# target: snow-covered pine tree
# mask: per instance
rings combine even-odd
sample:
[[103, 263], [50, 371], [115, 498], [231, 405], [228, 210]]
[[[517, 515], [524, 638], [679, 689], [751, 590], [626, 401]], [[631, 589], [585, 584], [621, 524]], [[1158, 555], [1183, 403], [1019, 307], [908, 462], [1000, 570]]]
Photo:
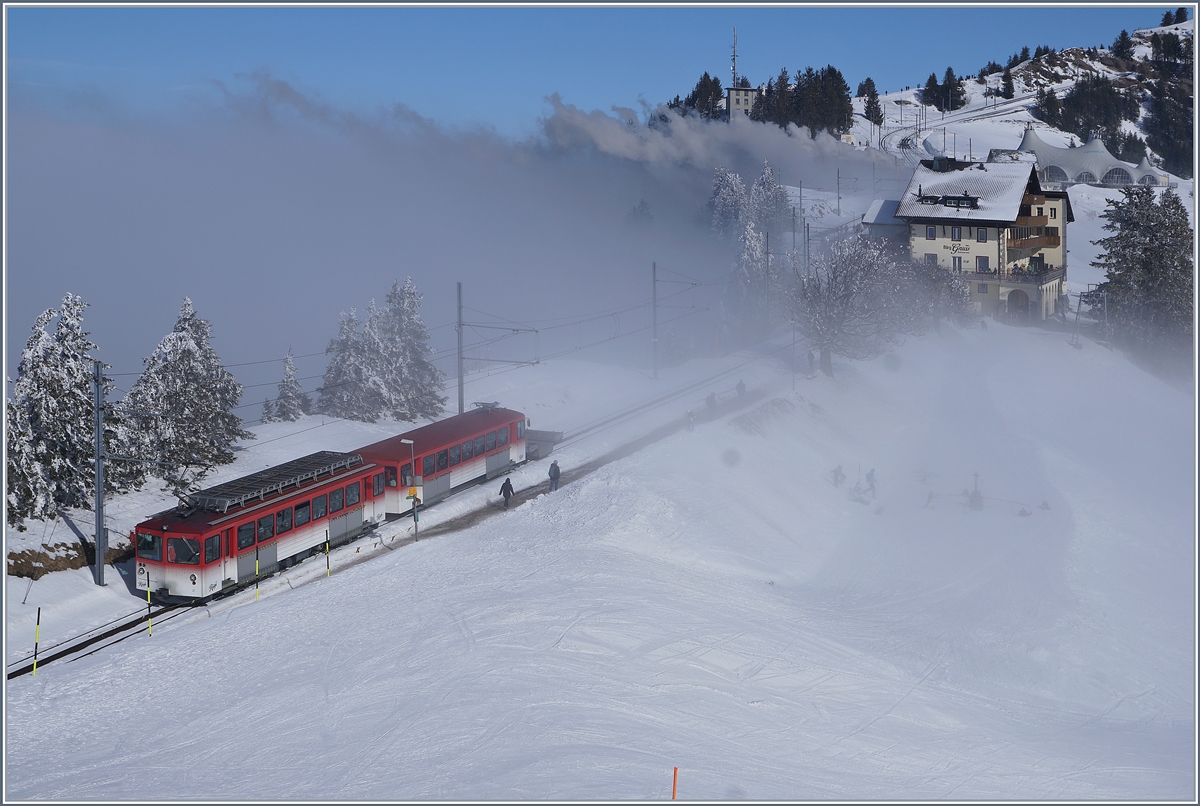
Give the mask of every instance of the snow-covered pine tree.
[[742, 233], [747, 200], [745, 187], [741, 177], [720, 165], [715, 171], [712, 193], [709, 204], [712, 210], [712, 229], [719, 236], [725, 238], [738, 238]]
[[790, 221], [790, 202], [786, 190], [777, 180], [768, 162], [764, 160], [763, 172], [751, 188], [748, 201], [748, 215], [759, 233], [781, 233], [785, 221]]
[[440, 393], [444, 387], [444, 374], [428, 360], [432, 352], [428, 344], [429, 332], [419, 313], [422, 298], [410, 276], [402, 286], [395, 280], [387, 298], [388, 305], [381, 319], [380, 335], [383, 353], [387, 358], [384, 388], [388, 391], [388, 403], [384, 411], [397, 420], [414, 422], [419, 417], [433, 418], [441, 414], [448, 398]]
[[278, 419], [275, 415], [275, 411], [274, 406], [269, 398], [265, 398], [263, 402], [260, 420], [261, 423], [265, 424], [277, 421]]
[[155, 351], [144, 362], [146, 368], [125, 397], [122, 406], [126, 413], [121, 439], [128, 455], [156, 462], [151, 473], [163, 479], [166, 489], [180, 498], [201, 482], [214, 467], [234, 461], [232, 446], [238, 439], [253, 439], [255, 435], [243, 429], [240, 418], [233, 413], [244, 388], [222, 364], [210, 345], [211, 325], [197, 315], [189, 298], [185, 298], [173, 331], [162, 339]]
[[371, 380], [374, 373], [373, 364], [366, 355], [359, 329], [360, 323], [352, 308], [349, 313], [343, 311], [340, 315], [338, 335], [331, 341], [326, 350], [330, 358], [325, 371], [316, 408], [318, 412], [339, 418], [367, 422], [375, 422], [384, 402], [375, 393], [371, 386]]
[[277, 420], [290, 422], [295, 421], [308, 412], [311, 406], [310, 397], [302, 389], [296, 377], [297, 371], [294, 363], [291, 349], [290, 348], [284, 360], [284, 375], [278, 387], [278, 394], [273, 406], [272, 416]]
[[757, 231], [752, 221], [746, 221], [741, 239], [742, 251], [724, 303], [725, 327], [734, 340], [746, 343], [763, 335], [766, 323], [767, 299], [767, 258], [764, 234]]
[[[17, 523], [22, 518], [44, 519], [53, 517], [61, 509], [92, 509], [95, 492], [94, 475], [94, 403], [92, 380], [94, 359], [88, 354], [97, 348], [82, 327], [83, 312], [89, 305], [76, 295], [66, 294], [58, 311], [48, 309], [37, 318], [20, 363], [11, 401], [6, 404], [9, 420], [6, 443], [9, 486], [6, 492], [9, 524]], [[132, 479], [119, 469], [106, 475], [106, 492], [124, 489]], [[116, 420], [110, 412], [105, 415], [105, 450], [111, 452]], [[45, 329], [57, 315], [58, 322], [53, 336]], [[107, 376], [102, 381], [106, 395], [113, 386]]]

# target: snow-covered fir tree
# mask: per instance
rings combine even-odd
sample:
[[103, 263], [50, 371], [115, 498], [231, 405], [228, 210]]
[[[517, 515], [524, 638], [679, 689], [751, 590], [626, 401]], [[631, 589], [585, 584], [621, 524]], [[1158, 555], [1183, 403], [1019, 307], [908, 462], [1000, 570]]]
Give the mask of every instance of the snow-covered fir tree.
[[740, 176], [723, 167], [718, 167], [715, 173], [712, 193], [709, 203], [712, 213], [712, 229], [719, 236], [725, 238], [737, 238], [742, 234], [747, 200], [746, 190]]
[[767, 322], [766, 314], [768, 303], [768, 275], [765, 236], [756, 230], [753, 222], [748, 221], [744, 226], [741, 242], [742, 250], [724, 303], [725, 327], [735, 342], [745, 343], [764, 335]]
[[428, 358], [433, 353], [428, 344], [429, 332], [419, 313], [422, 298], [410, 276], [402, 286], [395, 280], [387, 298], [388, 306], [381, 320], [380, 333], [388, 373], [384, 385], [390, 397], [385, 412], [397, 420], [414, 421], [419, 417], [433, 418], [441, 414], [448, 397], [440, 394], [444, 387], [444, 375]]
[[790, 222], [790, 203], [786, 190], [777, 180], [768, 162], [764, 160], [763, 171], [752, 187], [748, 199], [748, 215], [758, 233], [781, 233], [785, 221]]
[[164, 480], [165, 488], [180, 497], [201, 482], [214, 467], [234, 461], [233, 444], [240, 439], [252, 439], [255, 435], [243, 429], [240, 418], [233, 413], [244, 389], [222, 364], [210, 345], [211, 326], [197, 315], [189, 298], [185, 299], [173, 331], [163, 338], [152, 354], [144, 360], [146, 368], [124, 399], [122, 407], [126, 413], [121, 438], [127, 454], [154, 462], [151, 472]]
[[278, 419], [275, 414], [275, 406], [269, 398], [265, 398], [262, 405], [260, 420], [261, 423], [265, 424], [277, 421]]
[[1117, 335], [1133, 347], [1154, 348], [1170, 342], [1190, 345], [1193, 329], [1193, 255], [1194, 235], [1181, 200], [1172, 189], [1163, 190], [1157, 201], [1153, 187], [1138, 186], [1124, 189], [1121, 199], [1111, 200], [1102, 216], [1105, 220], [1104, 229], [1114, 234], [1094, 242], [1105, 250], [1092, 265], [1106, 271], [1106, 281], [1099, 286], [1107, 295], [1108, 320], [1115, 326]]
[[302, 389], [296, 377], [297, 371], [293, 359], [292, 352], [290, 348], [284, 360], [284, 375], [278, 387], [278, 395], [273, 404], [271, 414], [274, 419], [280, 421], [295, 421], [308, 412], [311, 406], [310, 398]]
[[317, 412], [340, 418], [375, 423], [384, 403], [372, 383], [375, 363], [367, 354], [359, 331], [360, 323], [355, 310], [340, 313], [338, 334], [328, 345], [326, 352], [330, 357], [323, 378], [316, 406]]
[[[87, 305], [78, 295], [66, 294], [58, 311], [47, 309], [36, 320], [19, 364], [11, 400], [6, 402], [8, 429], [6, 433], [8, 487], [6, 494], [8, 524], [15, 525], [23, 518], [42, 519], [53, 518], [60, 509], [92, 509], [95, 491], [93, 359], [89, 354], [97, 348], [83, 329], [82, 318]], [[131, 480], [119, 468], [107, 475], [105, 488], [108, 493], [126, 488]], [[105, 450], [111, 452], [116, 422], [112, 413], [106, 413], [104, 424]], [[107, 376], [101, 380], [106, 396], [113, 386]], [[46, 329], [57, 315], [58, 321], [53, 335]]]

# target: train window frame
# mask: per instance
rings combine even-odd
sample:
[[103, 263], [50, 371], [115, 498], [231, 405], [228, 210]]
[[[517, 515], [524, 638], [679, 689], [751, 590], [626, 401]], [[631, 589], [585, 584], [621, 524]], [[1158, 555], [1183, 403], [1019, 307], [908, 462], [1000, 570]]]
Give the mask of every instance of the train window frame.
[[[162, 562], [162, 536], [150, 533], [139, 532], [137, 535], [137, 545], [136, 552], [138, 558], [156, 562]], [[152, 553], [144, 548], [147, 542], [153, 549]]]
[[524, 420], [522, 420], [517, 422], [517, 439], [520, 440], [524, 438], [525, 426]]
[[276, 512], [276, 535], [283, 534], [289, 531], [293, 528], [293, 507], [288, 507], [284, 509]]
[[473, 439], [473, 455], [476, 457], [480, 457], [486, 453], [485, 435], [479, 435]]
[[[173, 565], [200, 565], [201, 543], [198, 538], [181, 536], [169, 536], [166, 541], [168, 562]], [[189, 551], [191, 559], [175, 559], [182, 556], [182, 549]]]
[[209, 564], [217, 561], [221, 559], [221, 534], [215, 534], [204, 539], [204, 563]]
[[436, 456], [437, 464], [437, 473], [448, 469], [448, 449], [445, 449], [438, 452]]
[[435, 454], [429, 454], [421, 458], [422, 472], [422, 477], [431, 477], [436, 471], [437, 458]]
[[497, 433], [495, 430], [487, 432], [486, 437], [486, 452], [490, 453], [496, 449]]
[[389, 487], [398, 487], [397, 472], [397, 468], [389, 466], [385, 468], [385, 484]]
[[497, 447], [500, 448], [506, 446], [509, 441], [509, 426], [506, 425], [497, 430]]
[[360, 502], [361, 498], [360, 491], [360, 482], [356, 481], [345, 487], [345, 505], [348, 507]]
[[411, 485], [411, 481], [413, 477], [412, 470], [412, 463], [404, 463], [400, 470], [400, 476], [401, 484], [406, 487]]
[[467, 440], [461, 444], [462, 461], [465, 462], [471, 460], [474, 455], [474, 440]]
[[336, 488], [328, 492], [329, 500], [329, 512], [331, 515], [344, 509], [345, 507], [345, 495], [343, 488]]
[[326, 494], [322, 494], [313, 498], [311, 502], [312, 506], [312, 521], [315, 521], [328, 515], [328, 498]]
[[310, 502], [304, 501], [294, 505], [293, 526], [298, 528], [309, 523], [311, 519], [311, 513]]
[[255, 520], [250, 521], [242, 524], [237, 527], [237, 547], [239, 551], [252, 547], [255, 543], [257, 526]]
[[262, 543], [270, 540], [275, 537], [274, 529], [275, 525], [274, 514], [267, 514], [257, 519], [257, 542]]
[[372, 477], [372, 496], [378, 496], [383, 494], [385, 490], [385, 474], [381, 472]]
[[457, 444], [452, 446], [448, 449], [449, 453], [449, 466], [452, 467], [456, 466], [460, 463], [461, 453], [461, 444]]

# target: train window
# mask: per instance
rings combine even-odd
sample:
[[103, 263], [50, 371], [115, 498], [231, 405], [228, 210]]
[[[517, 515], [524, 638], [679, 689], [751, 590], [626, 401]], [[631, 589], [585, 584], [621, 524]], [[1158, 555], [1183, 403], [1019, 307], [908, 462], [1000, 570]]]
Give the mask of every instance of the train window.
[[294, 526], [299, 527], [309, 523], [310, 519], [310, 506], [309, 502], [304, 502], [294, 506]]
[[436, 457], [433, 453], [424, 457], [422, 461], [422, 475], [427, 477], [433, 475], [436, 470]]
[[143, 533], [137, 533], [137, 556], [140, 558], [155, 561], [161, 561], [162, 536]]
[[239, 550], [248, 548], [254, 545], [255, 541], [255, 524], [252, 520], [251, 522], [240, 525], [237, 531], [237, 545]]
[[220, 534], [213, 535], [205, 539], [204, 544], [204, 562], [208, 564], [220, 559], [221, 555], [221, 549]]
[[508, 443], [509, 431], [509, 426], [503, 426], [497, 431], [498, 443], [498, 447], [502, 447]]
[[474, 456], [482, 456], [485, 452], [485, 437], [482, 435], [474, 439]]
[[401, 478], [401, 484], [404, 486], [411, 486], [412, 478], [412, 464], [404, 464], [401, 468], [400, 474]]
[[316, 520], [325, 517], [327, 513], [327, 495], [316, 496], [312, 501], [312, 520]]
[[460, 463], [461, 449], [461, 445], [456, 445], [449, 448], [449, 466], [453, 467]]
[[196, 539], [170, 537], [167, 541], [168, 562], [176, 564], [198, 565], [200, 560], [200, 541]]
[[334, 489], [329, 494], [329, 511], [332, 513], [339, 511], [344, 508], [344, 493], [342, 489]]
[[360, 482], [355, 482], [345, 487], [345, 501], [347, 506], [355, 504], [360, 501]]
[[462, 444], [461, 449], [461, 453], [462, 461], [470, 460], [473, 456], [473, 441], [469, 440]]
[[517, 422], [517, 439], [519, 440], [524, 438], [525, 426], [524, 420], [522, 420]]
[[291, 530], [293, 525], [293, 512], [291, 506], [285, 509], [276, 513], [276, 534], [282, 534]]
[[442, 450], [437, 455], [437, 470], [440, 471], [446, 470], [448, 466], [448, 450]]
[[486, 450], [490, 452], [496, 448], [497, 435], [495, 431], [487, 432], [486, 439]]
[[397, 487], [397, 470], [393, 467], [385, 467], [386, 486], [391, 487]]
[[[372, 495], [377, 496], [382, 495], [384, 491], [384, 473], [374, 474], [372, 481]], [[394, 474], [391, 486], [395, 486]]]
[[261, 542], [270, 539], [274, 536], [274, 516], [270, 515], [266, 515], [258, 519], [258, 541]]

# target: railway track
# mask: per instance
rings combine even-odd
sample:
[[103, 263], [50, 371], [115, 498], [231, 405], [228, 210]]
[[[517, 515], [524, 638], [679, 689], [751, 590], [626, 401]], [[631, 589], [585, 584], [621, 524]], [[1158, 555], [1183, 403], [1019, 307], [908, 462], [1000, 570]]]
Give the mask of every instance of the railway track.
[[[183, 604], [153, 606], [145, 612], [139, 611], [104, 624], [80, 635], [69, 638], [52, 645], [37, 653], [36, 662], [39, 667], [60, 660], [71, 661], [91, 654], [120, 642], [130, 637], [150, 630], [154, 622], [168, 621], [187, 612]], [[7, 665], [6, 673], [9, 680], [33, 672], [35, 657], [32, 653]]]

